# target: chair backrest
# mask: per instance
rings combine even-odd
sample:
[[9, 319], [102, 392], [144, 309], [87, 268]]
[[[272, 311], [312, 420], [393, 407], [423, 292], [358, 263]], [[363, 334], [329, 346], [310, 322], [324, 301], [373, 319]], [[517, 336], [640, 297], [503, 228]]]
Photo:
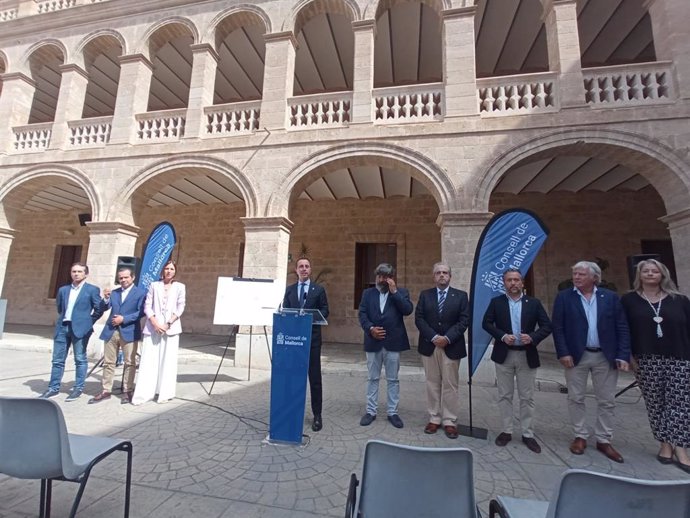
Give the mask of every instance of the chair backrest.
[[366, 445], [358, 510], [362, 516], [386, 516], [423, 518], [456, 516], [477, 518], [474, 491], [472, 452], [467, 448], [425, 448], [393, 444], [380, 441], [369, 441]]
[[690, 480], [666, 481], [657, 481], [641, 480], [604, 474], [583, 470], [567, 470], [562, 477], [559, 487], [550, 502], [546, 518], [690, 518]]
[[27, 479], [39, 479], [63, 476], [63, 459], [71, 459], [68, 437], [63, 415], [58, 405], [54, 401], [32, 398], [16, 398], [0, 397], [0, 472], [13, 477]]

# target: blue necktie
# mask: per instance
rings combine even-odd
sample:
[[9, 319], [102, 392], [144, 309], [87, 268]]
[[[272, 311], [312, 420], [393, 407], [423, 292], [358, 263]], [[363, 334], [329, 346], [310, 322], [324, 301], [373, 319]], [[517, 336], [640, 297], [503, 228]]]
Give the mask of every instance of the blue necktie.
[[440, 315], [442, 313], [446, 297], [446, 291], [440, 291], [439, 294], [438, 307], [438, 311]]
[[304, 307], [306, 300], [306, 294], [305, 283], [300, 283], [299, 297], [299, 301], [300, 307]]

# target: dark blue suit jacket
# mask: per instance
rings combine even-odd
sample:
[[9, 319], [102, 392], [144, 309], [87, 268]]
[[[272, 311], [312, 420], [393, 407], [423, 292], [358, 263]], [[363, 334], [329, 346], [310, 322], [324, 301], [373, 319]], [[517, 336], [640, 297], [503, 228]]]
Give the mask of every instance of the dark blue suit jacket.
[[[73, 335], [77, 338], [82, 338], [87, 336], [92, 333], [94, 322], [98, 320], [103, 313], [99, 288], [88, 283], [84, 283], [75, 302], [71, 318], [72, 328]], [[71, 287], [71, 283], [59, 288], [56, 299], [56, 303], [58, 315], [54, 337], [57, 337], [63, 322], [68, 303]]]
[[[413, 311], [413, 305], [410, 300], [409, 293], [406, 289], [398, 287], [395, 294], [389, 293], [383, 312], [381, 312], [379, 298], [380, 293], [376, 287], [370, 287], [363, 292], [359, 308], [359, 318], [360, 324], [364, 331], [364, 349], [368, 352], [377, 352], [384, 348], [389, 351], [401, 351], [410, 349], [409, 340], [403, 320], [404, 316], [410, 315]], [[369, 331], [371, 327], [383, 327], [386, 331], [386, 337], [382, 340], [377, 340], [372, 337]]]
[[[574, 363], [578, 364], [585, 350], [587, 339], [588, 325], [585, 312], [579, 294], [574, 289], [569, 288], [558, 293], [554, 303], [552, 318], [554, 343], [558, 357], [572, 356]], [[624, 311], [617, 294], [607, 289], [598, 288], [596, 292], [597, 302], [597, 329], [602, 352], [614, 368], [616, 359], [630, 362], [630, 334]]]
[[467, 356], [464, 334], [469, 324], [469, 305], [467, 292], [449, 287], [442, 315], [438, 311], [438, 292], [436, 287], [421, 292], [415, 312], [415, 324], [419, 331], [418, 353], [428, 357], [432, 355], [436, 347], [431, 341], [435, 335], [447, 337], [450, 342], [443, 350], [449, 359], [458, 360]]
[[[329, 315], [329, 308], [325, 289], [312, 281], [310, 281], [309, 288], [304, 306], [300, 304], [298, 291], [299, 283], [294, 284], [287, 286], [282, 305], [285, 308], [293, 308], [318, 309], [323, 315], [327, 319]], [[311, 348], [320, 347], [322, 343], [321, 332], [321, 325], [312, 325]]]
[[[101, 309], [104, 312], [111, 308], [110, 316], [107, 321], [99, 338], [107, 341], [113, 336], [116, 327], [119, 327], [121, 338], [127, 342], [133, 342], [141, 339], [141, 319], [144, 314], [144, 303], [146, 296], [146, 291], [133, 285], [123, 304], [122, 301], [122, 287], [118, 288], [112, 291], [108, 302], [101, 301]], [[114, 315], [121, 315], [124, 319], [122, 323], [118, 326], [113, 326], [111, 320]]]

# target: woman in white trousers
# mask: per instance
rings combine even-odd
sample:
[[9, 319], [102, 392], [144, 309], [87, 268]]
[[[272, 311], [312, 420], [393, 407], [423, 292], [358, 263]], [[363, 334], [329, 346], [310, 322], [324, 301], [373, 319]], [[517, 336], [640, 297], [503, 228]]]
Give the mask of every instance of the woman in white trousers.
[[136, 386], [131, 404], [137, 405], [153, 400], [158, 393], [157, 403], [163, 403], [175, 397], [176, 385], [179, 336], [182, 331], [180, 318], [185, 308], [186, 289], [184, 284], [174, 280], [177, 268], [175, 262], [170, 260], [163, 267], [162, 280], [151, 283], [146, 298], [144, 310], [147, 320], [143, 332], [143, 342]]

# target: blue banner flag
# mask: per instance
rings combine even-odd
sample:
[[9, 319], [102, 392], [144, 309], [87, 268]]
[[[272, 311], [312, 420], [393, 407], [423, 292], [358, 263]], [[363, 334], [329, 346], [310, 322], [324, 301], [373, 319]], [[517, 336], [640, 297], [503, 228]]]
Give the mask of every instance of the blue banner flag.
[[550, 232], [536, 214], [524, 209], [511, 209], [495, 215], [489, 222], [480, 236], [475, 255], [470, 289], [471, 293], [471, 324], [468, 335], [469, 341], [469, 357], [470, 377], [474, 374], [492, 339], [491, 335], [482, 328], [483, 316], [492, 298], [505, 292], [502, 276], [507, 269], [517, 268], [524, 278]]
[[149, 286], [153, 282], [159, 280], [162, 269], [165, 264], [171, 256], [174, 247], [176, 243], [176, 235], [173, 226], [168, 222], [162, 222], [153, 229], [145, 245], [140, 273], [137, 285], [147, 291]]

